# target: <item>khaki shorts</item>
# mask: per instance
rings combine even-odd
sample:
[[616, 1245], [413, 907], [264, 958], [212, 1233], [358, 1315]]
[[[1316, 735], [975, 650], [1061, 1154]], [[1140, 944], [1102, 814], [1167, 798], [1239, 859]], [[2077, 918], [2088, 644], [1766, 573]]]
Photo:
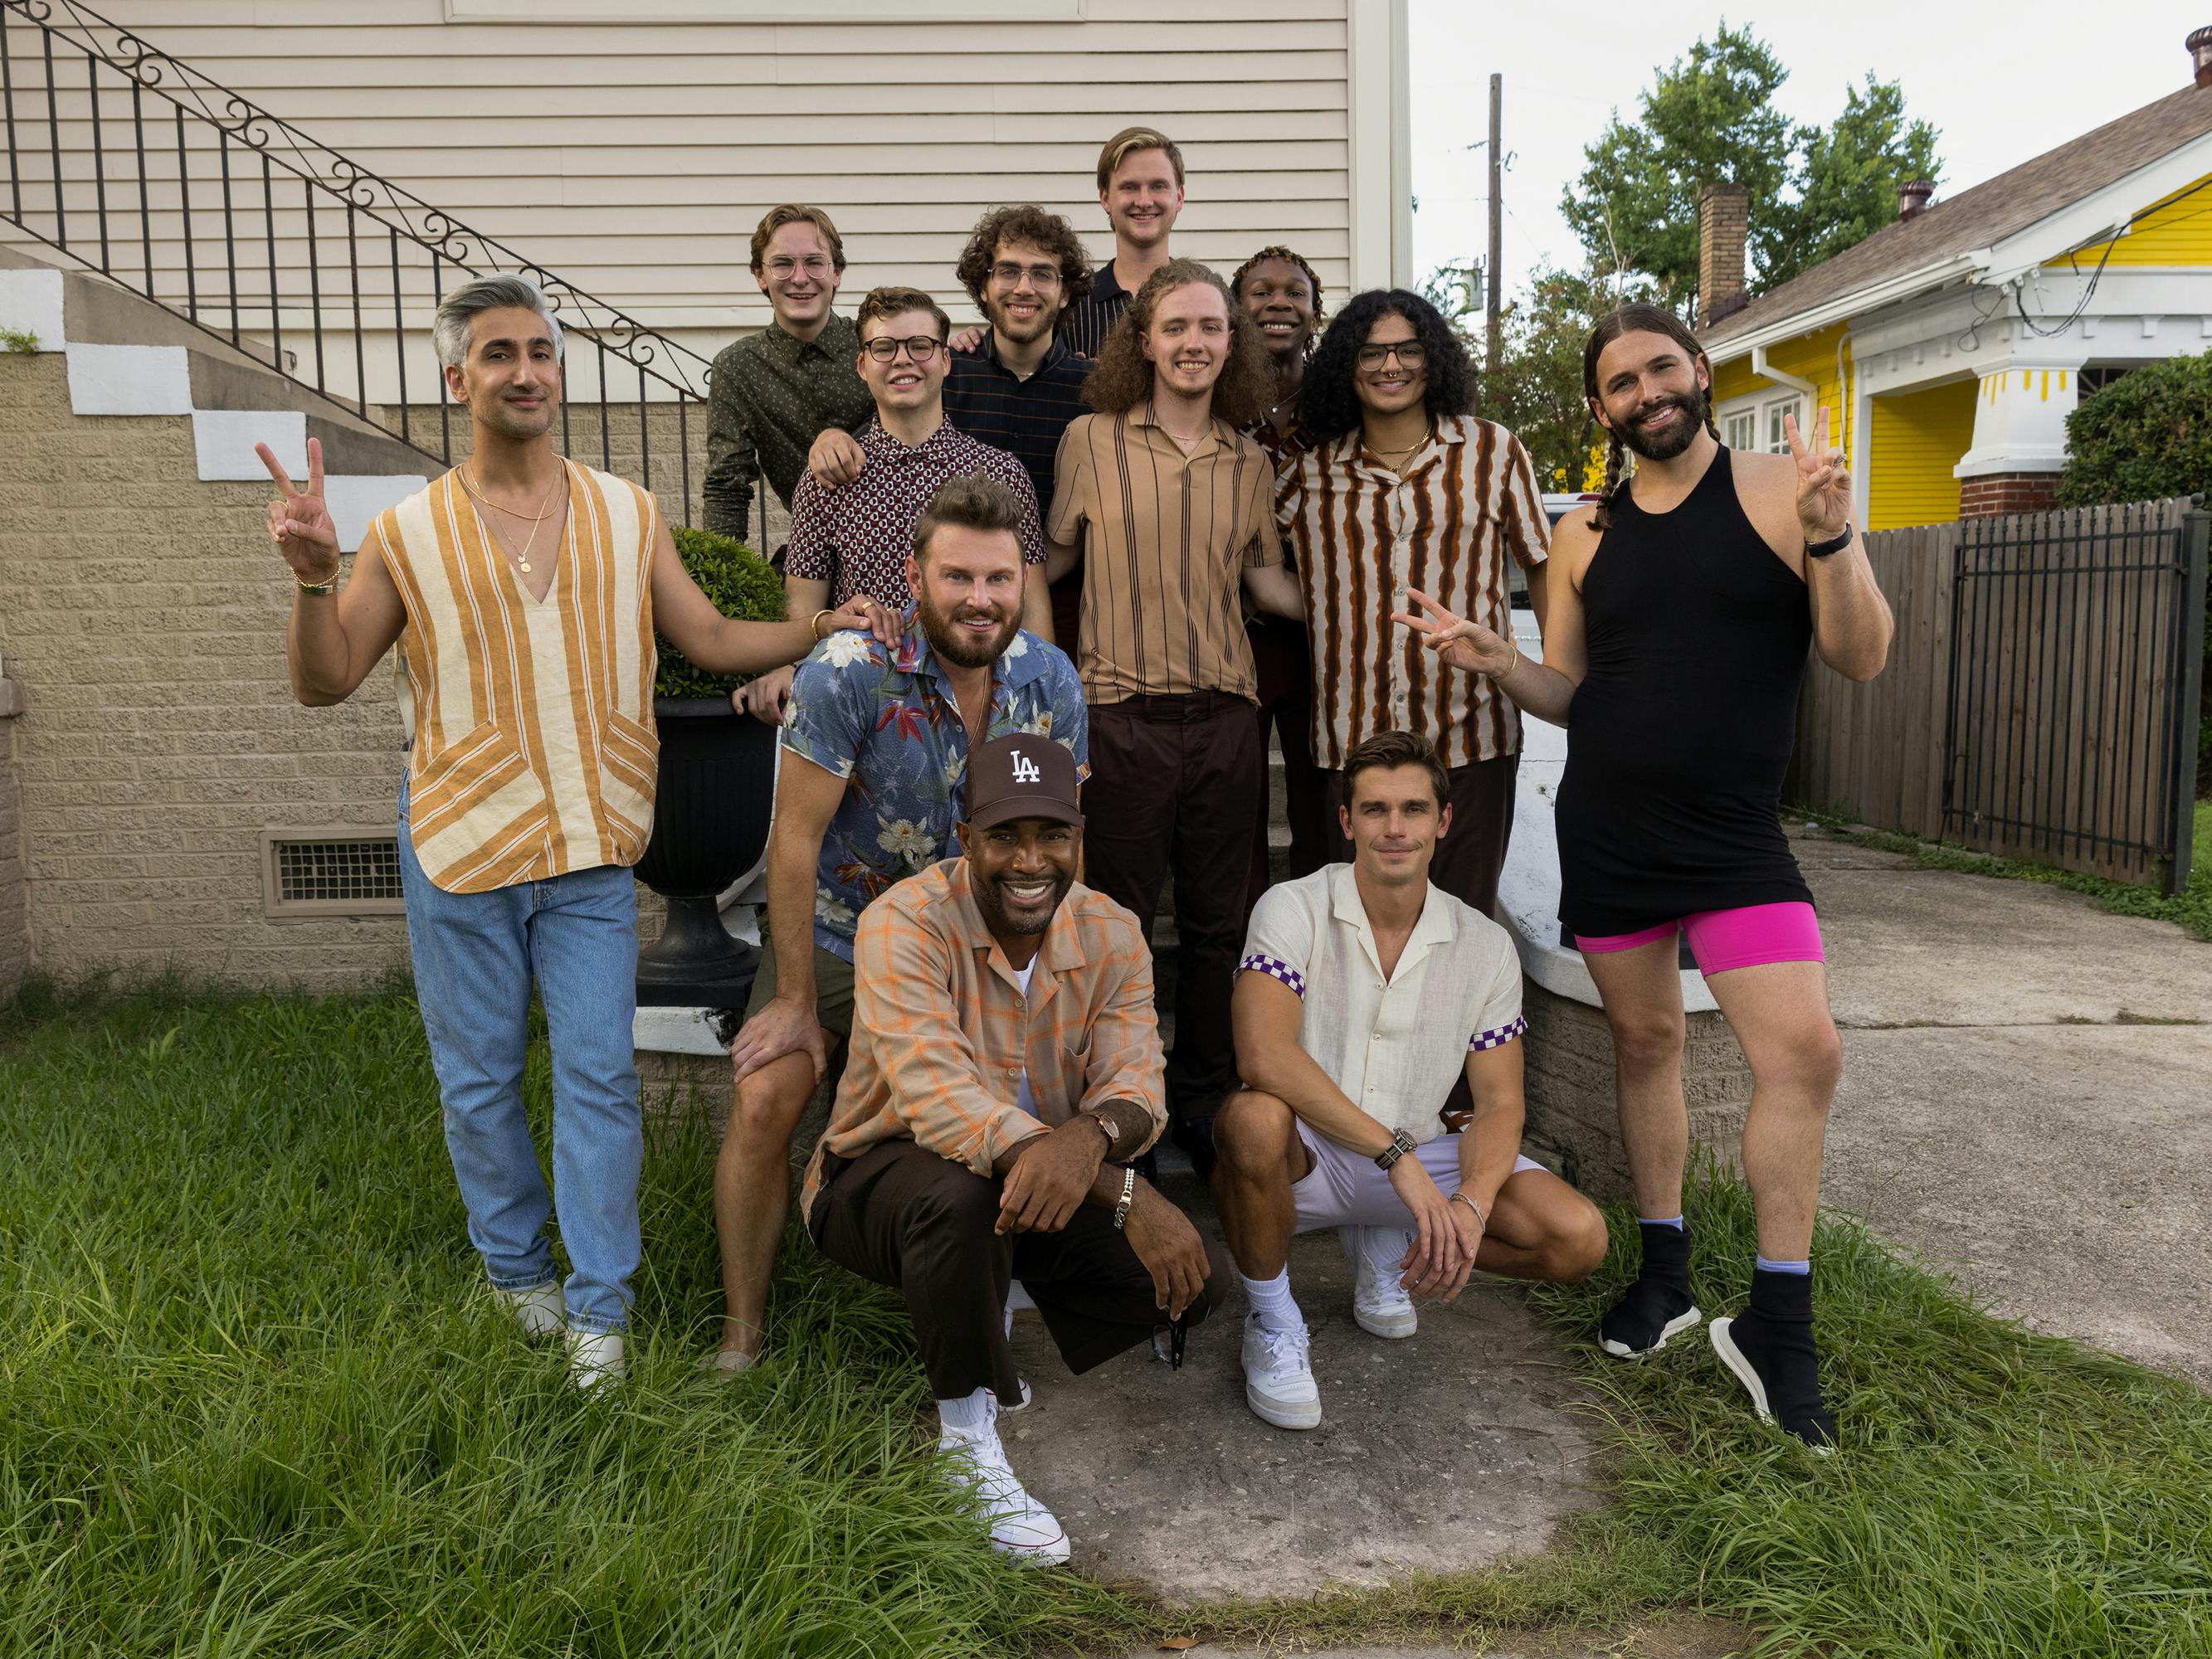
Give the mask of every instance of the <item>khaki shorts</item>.
[[[854, 1005], [854, 969], [853, 964], [816, 944], [813, 948], [817, 1020], [824, 1030], [837, 1038], [850, 1040]], [[766, 930], [763, 930], [760, 959], [746, 1009], [747, 1020], [759, 1013], [777, 994], [774, 945]]]

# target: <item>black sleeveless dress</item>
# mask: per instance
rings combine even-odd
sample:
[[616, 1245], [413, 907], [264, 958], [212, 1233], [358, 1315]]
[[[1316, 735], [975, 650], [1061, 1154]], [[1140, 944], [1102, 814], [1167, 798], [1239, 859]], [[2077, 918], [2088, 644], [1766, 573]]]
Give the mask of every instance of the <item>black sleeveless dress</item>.
[[1588, 668], [1568, 711], [1569, 748], [1556, 805], [1563, 926], [1571, 936], [1632, 933], [1701, 911], [1811, 899], [1778, 817], [1812, 629], [1807, 586], [1773, 552], [1748, 520], [1736, 495], [1729, 449], [1723, 447], [1689, 495], [1669, 513], [1644, 513], [1623, 489], [1583, 580]]

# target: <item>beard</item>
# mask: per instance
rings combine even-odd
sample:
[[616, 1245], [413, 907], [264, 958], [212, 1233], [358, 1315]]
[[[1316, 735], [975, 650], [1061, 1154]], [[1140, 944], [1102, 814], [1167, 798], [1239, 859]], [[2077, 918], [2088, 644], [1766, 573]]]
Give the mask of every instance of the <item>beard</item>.
[[1015, 319], [1007, 312], [1002, 301], [987, 301], [984, 307], [988, 319], [996, 330], [1018, 343], [1024, 344], [1050, 335], [1056, 326], [1062, 308], [1054, 309], [1041, 305], [1034, 316], [1025, 321]]
[[1072, 872], [1054, 872], [1049, 903], [1037, 907], [1034, 911], [1009, 911], [999, 890], [1003, 878], [975, 881], [972, 889], [988, 926], [1014, 937], [1044, 934], [1074, 882]]
[[[935, 655], [960, 667], [971, 669], [988, 666], [1012, 643], [1021, 625], [1018, 610], [1010, 615], [964, 605], [956, 618], [937, 609], [925, 592], [916, 595], [917, 615], [927, 641]], [[988, 646], [974, 641], [959, 632], [955, 623], [987, 614], [995, 617], [1002, 623], [999, 632]]]
[[[1625, 447], [1641, 458], [1656, 461], [1670, 460], [1687, 449], [1710, 419], [1710, 402], [1704, 392], [1695, 389], [1686, 394], [1658, 399], [1638, 412], [1638, 417], [1622, 424], [1619, 434]], [[1643, 434], [1641, 419], [1668, 407], [1679, 408], [1685, 418], [1677, 421], [1671, 430], [1656, 439]]]

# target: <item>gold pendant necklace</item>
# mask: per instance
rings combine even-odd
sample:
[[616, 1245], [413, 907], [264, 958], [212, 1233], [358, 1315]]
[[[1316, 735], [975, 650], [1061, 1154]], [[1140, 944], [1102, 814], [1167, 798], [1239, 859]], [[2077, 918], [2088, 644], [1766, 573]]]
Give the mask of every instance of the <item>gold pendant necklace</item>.
[[[533, 573], [530, 557], [541, 526], [550, 512], [555, 497], [566, 484], [565, 460], [561, 476], [549, 490], [538, 513], [530, 520], [532, 529], [521, 553], [514, 557], [518, 570], [526, 574]], [[519, 520], [528, 516], [492, 501], [476, 486], [471, 483], [465, 470], [456, 468], [465, 491], [476, 501]]]

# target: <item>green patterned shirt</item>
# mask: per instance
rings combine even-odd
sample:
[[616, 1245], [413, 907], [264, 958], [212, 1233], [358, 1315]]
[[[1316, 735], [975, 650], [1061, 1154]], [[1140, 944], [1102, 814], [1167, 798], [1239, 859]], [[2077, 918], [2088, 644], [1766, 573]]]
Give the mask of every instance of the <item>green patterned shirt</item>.
[[735, 342], [716, 356], [712, 370], [703, 491], [703, 525], [714, 533], [746, 538], [756, 479], [763, 474], [787, 508], [816, 436], [830, 427], [852, 431], [875, 412], [872, 398], [854, 365], [860, 346], [853, 321], [833, 313], [814, 341], [800, 341], [772, 322], [761, 334]]

